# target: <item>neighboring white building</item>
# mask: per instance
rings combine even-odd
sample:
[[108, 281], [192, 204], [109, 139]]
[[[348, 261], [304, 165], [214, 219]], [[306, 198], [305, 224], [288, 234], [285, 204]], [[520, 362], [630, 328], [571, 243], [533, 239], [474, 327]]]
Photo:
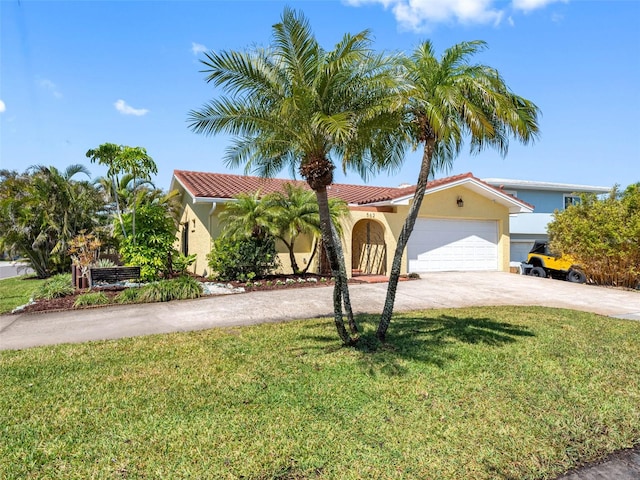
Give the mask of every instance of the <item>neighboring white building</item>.
[[482, 179], [488, 184], [499, 188], [525, 202], [534, 206], [534, 213], [522, 213], [510, 215], [510, 261], [518, 263], [526, 260], [528, 253], [536, 240], [548, 240], [547, 225], [551, 222], [553, 212], [557, 210], [562, 211], [568, 206], [579, 200], [579, 194], [584, 193], [604, 194], [610, 191], [611, 187], [520, 180], [493, 178]]

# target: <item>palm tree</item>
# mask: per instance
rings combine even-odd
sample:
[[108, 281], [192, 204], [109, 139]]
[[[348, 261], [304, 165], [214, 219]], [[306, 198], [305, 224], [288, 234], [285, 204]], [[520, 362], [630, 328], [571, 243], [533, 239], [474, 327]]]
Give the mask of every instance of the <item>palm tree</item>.
[[227, 203], [224, 210], [219, 215], [219, 219], [222, 225], [224, 225], [223, 235], [233, 238], [253, 237], [262, 238], [269, 234], [272, 227], [270, 216], [267, 211], [267, 204], [261, 200], [260, 191], [249, 194], [240, 194], [236, 197], [234, 202]]
[[83, 230], [93, 230], [102, 219], [99, 213], [105, 205], [97, 189], [89, 181], [80, 181], [72, 179], [79, 173], [90, 175], [83, 165], [72, 165], [61, 172], [56, 167], [32, 166], [23, 174], [19, 175], [14, 172], [0, 172], [0, 217], [0, 243], [26, 256], [39, 277], [46, 277], [54, 273], [63, 271], [69, 267], [68, 244], [77, 233]]
[[487, 147], [496, 148], [504, 157], [507, 153], [509, 136], [513, 137], [525, 144], [537, 137], [539, 130], [537, 119], [539, 112], [537, 106], [530, 101], [511, 92], [497, 71], [489, 66], [469, 64], [470, 57], [484, 49], [486, 45], [483, 41], [462, 42], [447, 49], [439, 61], [435, 56], [432, 44], [427, 41], [417, 47], [411, 56], [402, 61], [406, 82], [403, 92], [403, 102], [406, 108], [405, 124], [413, 143], [423, 145], [423, 154], [414, 199], [398, 240], [392, 265], [386, 299], [377, 331], [377, 337], [384, 341], [392, 315], [402, 256], [422, 203], [429, 175], [435, 171], [451, 164], [461, 149], [466, 136], [470, 137], [471, 152], [476, 153]]
[[393, 124], [385, 119], [394, 83], [389, 71], [390, 64], [385, 57], [372, 53], [370, 35], [367, 30], [354, 35], [347, 34], [330, 52], [322, 49], [303, 15], [285, 7], [281, 22], [273, 26], [273, 43], [270, 48], [239, 52], [235, 51], [209, 52], [203, 62], [206, 67], [207, 81], [223, 88], [227, 95], [209, 102], [199, 111], [190, 111], [189, 126], [194, 132], [205, 134], [227, 133], [237, 137], [225, 156], [229, 166], [245, 165], [245, 171], [254, 171], [263, 176], [273, 176], [287, 166], [295, 175], [296, 169], [315, 193], [318, 204], [323, 241], [336, 283], [334, 290], [334, 321], [340, 337], [346, 345], [354, 341], [345, 329], [342, 313], [343, 298], [352, 333], [357, 330], [349, 303], [344, 262], [340, 262], [342, 245], [333, 234], [326, 187], [332, 183], [335, 165], [331, 158], [340, 158], [343, 170], [353, 169], [365, 178], [392, 157], [395, 161], [399, 151], [386, 128]]
[[[294, 254], [296, 241], [300, 235], [310, 235], [314, 237], [321, 232], [318, 204], [312, 191], [297, 187], [293, 184], [287, 183], [284, 188], [284, 192], [275, 192], [265, 197], [265, 201], [272, 233], [277, 239], [281, 240], [288, 250], [292, 270], [294, 274], [306, 272], [316, 252], [317, 240], [313, 238], [314, 249], [303, 272], [299, 268]], [[347, 214], [348, 210], [345, 202], [337, 199], [329, 199], [329, 208], [332, 222], [336, 227], [340, 235], [341, 233], [339, 218]]]

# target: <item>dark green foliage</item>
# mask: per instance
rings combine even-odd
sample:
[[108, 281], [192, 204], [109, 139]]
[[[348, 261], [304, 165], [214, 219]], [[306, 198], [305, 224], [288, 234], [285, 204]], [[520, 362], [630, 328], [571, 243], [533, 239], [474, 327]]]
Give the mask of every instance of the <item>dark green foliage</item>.
[[183, 276], [178, 278], [169, 280], [164, 280], [148, 284], [141, 288], [138, 297], [140, 302], [165, 302], [175, 300], [193, 299], [198, 298], [202, 295], [202, 289], [200, 283], [194, 278], [187, 276]]
[[263, 277], [270, 273], [277, 268], [277, 254], [274, 237], [269, 236], [263, 237], [241, 237], [236, 239], [221, 237], [215, 240], [213, 249], [207, 256], [209, 266], [212, 270], [214, 277], [223, 281], [236, 280], [245, 281]]
[[548, 228], [552, 250], [572, 256], [577, 264], [581, 265], [589, 281], [599, 284], [637, 288], [640, 284], [640, 183], [635, 183], [621, 193], [615, 188], [606, 199], [600, 199], [594, 195], [582, 195], [580, 203], [569, 207], [562, 212], [556, 211], [554, 217]]
[[73, 294], [75, 290], [72, 284], [71, 274], [57, 274], [46, 281], [34, 292], [33, 297], [35, 299], [50, 299], [62, 297]]

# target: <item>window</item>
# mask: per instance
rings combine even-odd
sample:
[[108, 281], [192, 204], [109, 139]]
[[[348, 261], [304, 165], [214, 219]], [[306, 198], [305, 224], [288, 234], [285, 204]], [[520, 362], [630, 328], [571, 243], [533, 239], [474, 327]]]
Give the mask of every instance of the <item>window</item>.
[[564, 197], [564, 209], [568, 208], [569, 206], [576, 205], [580, 204], [580, 197], [576, 195], [569, 195], [565, 194]]
[[186, 257], [189, 253], [189, 244], [188, 246], [189, 240], [189, 223], [187, 222], [182, 225], [183, 228], [182, 233], [182, 237], [181, 241], [182, 245], [182, 252]]

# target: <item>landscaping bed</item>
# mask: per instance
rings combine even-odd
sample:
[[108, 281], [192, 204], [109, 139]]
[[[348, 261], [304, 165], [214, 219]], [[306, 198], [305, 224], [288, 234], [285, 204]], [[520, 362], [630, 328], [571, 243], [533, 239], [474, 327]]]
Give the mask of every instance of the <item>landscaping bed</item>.
[[[130, 288], [122, 285], [114, 286], [97, 286], [90, 290], [88, 289], [77, 290], [72, 294], [57, 298], [47, 299], [40, 299], [22, 308], [18, 313], [33, 313], [76, 309], [101, 307], [116, 304], [115, 298], [124, 290]], [[230, 289], [234, 289], [234, 293], [239, 293], [239, 289], [246, 291], [263, 291], [287, 289], [308, 288], [333, 285], [332, 277], [310, 274], [302, 275], [275, 275], [248, 282], [215, 282], [216, 284], [225, 285]], [[79, 296], [90, 292], [103, 292], [110, 302], [102, 305], [74, 306]], [[211, 281], [203, 277], [197, 277], [197, 280], [204, 284], [210, 284]], [[356, 280], [352, 280], [351, 283], [361, 283]]]

